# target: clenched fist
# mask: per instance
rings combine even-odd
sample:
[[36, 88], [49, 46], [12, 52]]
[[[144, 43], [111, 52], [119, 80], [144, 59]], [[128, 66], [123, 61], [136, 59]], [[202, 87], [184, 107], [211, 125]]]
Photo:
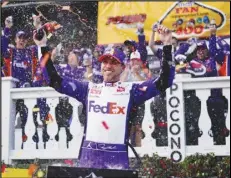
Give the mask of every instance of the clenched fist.
[[42, 23], [40, 17], [42, 15], [37, 15], [33, 14], [32, 16], [33, 20], [33, 26], [37, 29], [41, 28], [42, 27]]
[[43, 29], [43, 32], [44, 34], [42, 39], [41, 40], [37, 40], [36, 37], [36, 30], [33, 35], [33, 39], [36, 45], [40, 47], [43, 47], [47, 45], [47, 36], [45, 31]]
[[12, 16], [8, 16], [5, 20], [5, 25], [7, 28], [11, 28], [13, 25], [13, 17]]
[[165, 45], [172, 45], [172, 33], [169, 29], [162, 25], [158, 25], [157, 30], [158, 33], [160, 37], [160, 39], [163, 43]]
[[216, 35], [217, 29], [216, 25], [216, 21], [213, 19], [212, 19], [209, 27], [211, 35]]

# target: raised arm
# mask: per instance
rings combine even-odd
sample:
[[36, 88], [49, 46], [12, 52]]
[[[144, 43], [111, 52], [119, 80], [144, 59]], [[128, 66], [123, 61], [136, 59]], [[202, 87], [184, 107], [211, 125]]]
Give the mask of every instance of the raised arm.
[[157, 33], [157, 29], [158, 25], [156, 22], [154, 25], [153, 23], [151, 36], [149, 40], [149, 46], [152, 51], [154, 55], [160, 59], [162, 59], [163, 50], [159, 48], [155, 45], [155, 37]]
[[230, 44], [228, 44], [225, 40], [221, 38], [217, 38], [217, 43], [220, 48], [224, 53], [229, 54], [230, 54]]
[[11, 28], [13, 24], [11, 15], [5, 19], [5, 27], [2, 31], [1, 42], [1, 63], [3, 76], [10, 76], [11, 74], [11, 60], [12, 48], [9, 50], [8, 51], [9, 47], [8, 47], [10, 40], [11, 32]]
[[50, 79], [49, 80], [49, 86], [53, 88], [60, 93], [68, 95], [68, 96], [76, 98], [77, 100], [81, 102], [85, 102], [86, 97], [88, 92], [88, 83], [80, 82], [77, 81], [69, 78], [64, 77], [62, 78], [57, 72], [55, 68], [51, 59], [51, 54], [48, 46], [46, 46], [46, 35], [44, 35], [44, 38], [40, 41], [36, 40], [34, 34], [34, 40], [37, 45], [41, 47], [42, 58], [41, 64], [43, 68], [43, 69], [47, 75], [46, 78]]
[[225, 55], [223, 50], [221, 49], [217, 49], [216, 36], [216, 34], [217, 30], [215, 21], [212, 21], [210, 27], [210, 31], [211, 35], [209, 41], [209, 51], [210, 55], [217, 63], [222, 64], [224, 61]]
[[12, 17], [10, 16], [6, 18], [5, 21], [5, 27], [2, 31], [1, 42], [1, 53], [3, 58], [7, 52], [8, 47], [10, 39], [9, 39], [11, 35], [11, 28], [13, 24], [12, 19]]
[[141, 56], [141, 59], [144, 61], [148, 60], [147, 59], [147, 53], [146, 44], [144, 32], [143, 28], [139, 27], [141, 28], [138, 28], [138, 50]]
[[138, 104], [138, 105], [151, 98], [163, 92], [172, 85], [175, 73], [175, 64], [174, 59], [172, 56], [172, 47], [171, 43], [172, 35], [170, 31], [161, 25], [162, 26], [158, 26], [160, 38], [164, 44], [163, 51], [163, 56], [162, 69], [158, 78], [154, 80], [149, 80], [141, 84], [134, 84], [133, 88], [132, 89], [132, 96], [134, 104]]
[[93, 79], [93, 63], [92, 65], [93, 61], [92, 63], [93, 58], [87, 54], [85, 54], [83, 58], [84, 58], [83, 62], [83, 66], [86, 68], [86, 72], [85, 72], [84, 76], [87, 81], [92, 81]]

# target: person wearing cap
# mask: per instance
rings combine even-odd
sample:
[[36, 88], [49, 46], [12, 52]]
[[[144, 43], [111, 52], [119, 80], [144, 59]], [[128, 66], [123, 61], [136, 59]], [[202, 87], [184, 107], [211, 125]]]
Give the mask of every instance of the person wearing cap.
[[71, 50], [68, 56], [68, 62], [66, 66], [64, 67], [59, 66], [61, 65], [56, 65], [56, 69], [61, 76], [65, 76], [79, 81], [86, 81], [90, 78], [87, 76], [91, 73], [87, 74], [87, 69], [86, 68], [90, 66], [82, 67], [84, 66], [80, 66], [80, 60], [77, 52], [74, 51], [76, 50]]
[[9, 45], [10, 38], [11, 34], [10, 30], [13, 24], [12, 18], [7, 17], [5, 21], [5, 26], [2, 37], [1, 38], [2, 42], [1, 49], [2, 49], [3, 67], [4, 76], [11, 76], [18, 80], [17, 84], [16, 82], [16, 87], [31, 87], [33, 78], [34, 77], [37, 66], [38, 61], [37, 56], [37, 47], [33, 45], [33, 46], [26, 47], [28, 40], [28, 35], [23, 31], [19, 31], [16, 33], [15, 40], [15, 44], [16, 42], [15, 48], [11, 48]]
[[[223, 48], [217, 49], [217, 41], [216, 34], [217, 30], [215, 20], [211, 20], [210, 29], [209, 50], [205, 41], [201, 41], [197, 42], [196, 54], [196, 58], [190, 61], [185, 67], [178, 70], [180, 72], [184, 72], [192, 74], [192, 77], [215, 77], [219, 76], [219, 74], [217, 66], [224, 64], [224, 58], [225, 60], [227, 55], [227, 51]], [[222, 89], [211, 89], [211, 94], [207, 101], [207, 107], [209, 116], [211, 119], [212, 126], [209, 132], [211, 137], [213, 137], [215, 145], [226, 145], [226, 137], [228, 137], [230, 132], [227, 128], [225, 122], [228, 108], [227, 99], [223, 96]], [[191, 123], [187, 124], [186, 122], [186, 129], [190, 130], [189, 128]], [[191, 98], [197, 94], [193, 91], [190, 96]], [[191, 120], [191, 117], [189, 115], [188, 120]], [[193, 135], [201, 135], [199, 133]], [[200, 130], [196, 128], [198, 131]]]
[[96, 83], [102, 83], [103, 81], [103, 77], [101, 71], [101, 64], [98, 60], [99, 57], [104, 54], [105, 49], [104, 46], [100, 45], [97, 45], [94, 50], [93, 55], [93, 66], [92, 64], [93, 72], [93, 82]]
[[[151, 78], [150, 74], [148, 70], [144, 65], [142, 59], [141, 61], [141, 56], [139, 52], [135, 51], [131, 53], [130, 58], [130, 62], [127, 64], [125, 69], [121, 76], [121, 81], [124, 82], [132, 82], [141, 81], [139, 82], [145, 81]], [[145, 134], [142, 129], [142, 124], [145, 112], [145, 103], [142, 103], [142, 104], [138, 106], [134, 106], [131, 113], [130, 114], [131, 122], [130, 137], [132, 146], [139, 147], [141, 147], [141, 141], [145, 136]]]
[[[80, 58], [79, 56], [80, 54], [78, 50], [73, 50], [69, 53], [68, 58], [68, 65], [67, 63], [66, 67], [60, 67], [59, 65], [55, 65], [55, 67], [60, 76], [64, 77], [68, 77], [75, 80], [82, 82], [83, 81], [92, 81], [93, 72], [92, 69], [92, 60], [91, 56], [86, 53], [83, 56], [83, 62], [81, 67], [80, 64]], [[81, 104], [78, 108], [78, 112], [79, 120], [81, 124], [81, 126], [84, 126], [86, 121], [86, 108], [85, 106]]]
[[143, 81], [144, 81], [151, 78], [151, 75], [149, 71], [144, 65], [143, 61], [141, 60], [141, 56], [139, 52], [137, 51], [135, 51], [131, 53], [130, 57], [130, 61], [126, 67], [126, 69], [121, 77], [121, 81], [126, 82]]
[[[13, 20], [12, 16], [10, 16], [5, 19], [5, 27], [3, 31], [2, 30], [1, 43], [2, 41], [1, 48], [1, 59], [3, 64], [2, 68], [2, 72], [5, 77], [11, 76], [17, 80], [16, 85], [17, 88], [31, 87], [33, 82], [33, 78], [36, 72], [37, 65], [38, 61], [37, 56], [37, 48], [36, 46], [32, 46], [26, 47], [28, 40], [28, 35], [23, 31], [18, 31], [15, 36], [15, 47], [10, 46], [11, 28], [13, 25]], [[27, 120], [28, 118], [28, 109], [26, 105], [25, 104], [21, 105], [20, 103], [24, 103], [24, 99], [20, 99], [16, 101], [16, 109], [21, 107], [22, 105], [24, 109], [20, 110], [20, 117], [16, 118], [17, 119], [15, 120], [20, 119], [24, 124], [21, 124], [23, 138], [22, 136], [22, 150], [23, 148], [23, 143], [27, 141], [27, 137], [25, 131], [25, 124]]]
[[[148, 44], [155, 56], [159, 58], [160, 59], [162, 59], [162, 53], [163, 55], [162, 49], [157, 47], [155, 44], [155, 36], [157, 32], [157, 28], [159, 24], [160, 23], [154, 23], [152, 27], [152, 32], [149, 42], [149, 44]], [[178, 48], [179, 47], [178, 44], [179, 43], [177, 38], [173, 36], [172, 38], [173, 50], [174, 51], [176, 51]]]
[[[177, 70], [179, 72], [186, 72], [192, 74], [193, 77], [214, 77], [219, 76], [217, 65], [222, 65], [224, 61], [225, 57], [225, 51], [221, 49], [217, 49], [216, 34], [216, 26], [213, 24], [210, 25], [210, 29], [211, 35], [209, 41], [209, 49], [206, 43], [206, 41], [195, 41], [196, 45], [195, 51], [196, 57], [193, 59], [187, 62], [187, 65], [185, 65]], [[175, 56], [177, 59], [177, 56], [182, 55], [182, 59], [183, 58], [187, 59], [187, 57], [189, 49], [192, 45], [188, 44], [189, 43], [184, 43], [184, 45], [181, 45], [179, 49], [176, 51]]]
[[[175, 64], [171, 54], [172, 50], [171, 37], [172, 39], [171, 33], [168, 29], [159, 25], [160, 37], [164, 44], [162, 70], [159, 77], [156, 80], [152, 79], [139, 84], [137, 83], [121, 82], [120, 77], [125, 68], [124, 60], [126, 56], [121, 48], [117, 47], [113, 48], [110, 52], [103, 55], [99, 58], [101, 65], [101, 69], [104, 80], [103, 84], [96, 84], [89, 82], [81, 82], [64, 77], [59, 76], [54, 67], [50, 58], [44, 58], [49, 55], [49, 47], [41, 47], [43, 57], [46, 64], [45, 66], [49, 77], [50, 77], [50, 86], [54, 88], [56, 91], [67, 95], [76, 99], [85, 105], [87, 109], [87, 117], [86, 124], [84, 128], [84, 134], [79, 154], [79, 166], [87, 168], [125, 169], [129, 169], [128, 147], [131, 146], [128, 140], [128, 128], [130, 120], [129, 115], [133, 106], [142, 104], [147, 100], [158, 95], [172, 85], [175, 72]], [[44, 46], [46, 45], [46, 40], [45, 38], [40, 41], [34, 40], [37, 45]], [[133, 147], [131, 147], [137, 158], [138, 156]]]
[[128, 40], [124, 41], [124, 44], [127, 49], [126, 49], [128, 57], [129, 60], [130, 58], [131, 53], [136, 51], [140, 53], [141, 57], [141, 59], [143, 62], [145, 64], [147, 60], [147, 52], [145, 39], [144, 30], [142, 27], [138, 26], [137, 29], [138, 39], [138, 43], [137, 43], [133, 40]]

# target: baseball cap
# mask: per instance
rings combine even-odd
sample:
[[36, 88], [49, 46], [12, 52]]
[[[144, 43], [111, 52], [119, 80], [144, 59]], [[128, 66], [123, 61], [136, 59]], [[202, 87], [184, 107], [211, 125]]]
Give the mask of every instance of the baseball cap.
[[99, 56], [99, 60], [98, 58], [99, 62], [101, 62], [107, 58], [110, 57], [114, 59], [115, 59], [122, 64], [124, 64], [126, 56], [122, 50], [121, 48], [116, 47], [114, 48], [113, 48], [109, 51], [105, 53], [105, 54], [100, 57]]
[[198, 42], [197, 43], [197, 49], [208, 49], [205, 41], [200, 41]]
[[18, 31], [16, 34], [16, 37], [21, 38], [27, 39], [28, 37], [28, 36], [25, 32], [21, 30], [22, 31]]
[[135, 47], [136, 47], [136, 42], [133, 40], [126, 40], [125, 42], [124, 40], [124, 45], [127, 46], [127, 45], [131, 45]]
[[130, 56], [130, 60], [135, 59], [141, 60], [141, 56], [139, 52], [137, 51], [133, 51], [135, 52], [132, 52]]

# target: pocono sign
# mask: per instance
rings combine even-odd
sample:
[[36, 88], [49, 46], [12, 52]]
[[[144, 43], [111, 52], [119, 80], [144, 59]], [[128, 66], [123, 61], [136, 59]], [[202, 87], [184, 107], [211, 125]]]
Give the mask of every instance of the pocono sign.
[[184, 116], [182, 111], [184, 106], [183, 102], [184, 100], [182, 87], [182, 83], [173, 83], [172, 87], [167, 90], [166, 92], [168, 100], [167, 101], [167, 109], [168, 129], [168, 137], [169, 149], [170, 149], [169, 153], [169, 157], [175, 162], [179, 162], [184, 160], [185, 156], [185, 146], [184, 146], [186, 142], [184, 124]]

